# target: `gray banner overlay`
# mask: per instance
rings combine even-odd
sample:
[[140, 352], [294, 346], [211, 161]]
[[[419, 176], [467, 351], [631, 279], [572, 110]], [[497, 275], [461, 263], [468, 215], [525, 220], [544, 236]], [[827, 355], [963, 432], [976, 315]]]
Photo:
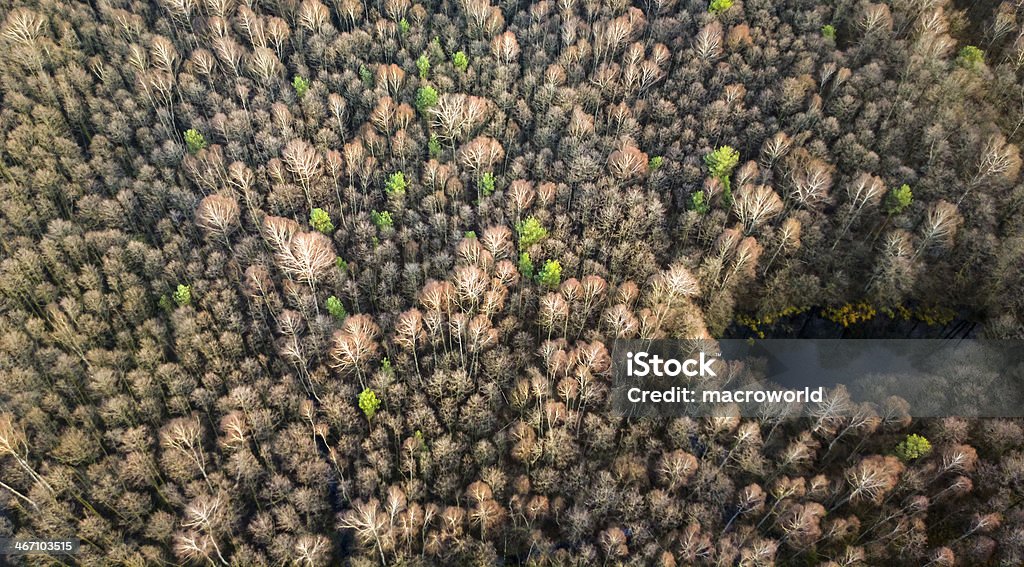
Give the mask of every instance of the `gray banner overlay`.
[[662, 417], [698, 416], [791, 417], [835, 417], [872, 414], [884, 419], [902, 419], [906, 417], [1024, 417], [1024, 340], [949, 339], [769, 339], [761, 340], [725, 339], [721, 340], [619, 340], [613, 346], [613, 382], [611, 396], [613, 408], [620, 415]]

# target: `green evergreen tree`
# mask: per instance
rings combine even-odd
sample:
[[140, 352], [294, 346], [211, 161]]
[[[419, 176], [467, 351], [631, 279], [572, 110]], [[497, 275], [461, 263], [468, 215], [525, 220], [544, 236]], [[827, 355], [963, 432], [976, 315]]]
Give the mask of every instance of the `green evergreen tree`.
[[295, 75], [293, 79], [293, 87], [298, 98], [303, 98], [308, 91], [310, 84], [309, 80], [299, 75]]
[[194, 155], [208, 146], [206, 139], [200, 132], [194, 129], [189, 129], [184, 132], [184, 137], [187, 149], [189, 153]]
[[416, 65], [418, 70], [419, 77], [422, 79], [427, 79], [430, 69], [430, 60], [427, 54], [423, 53], [418, 57], [416, 61]]
[[374, 82], [372, 72], [364, 65], [360, 65], [358, 72], [360, 79], [363, 83], [369, 87], [372, 87]]
[[537, 275], [538, 282], [551, 289], [557, 288], [561, 282], [561, 277], [562, 269], [559, 260], [546, 260], [541, 270]]
[[723, 188], [723, 200], [727, 206], [731, 206], [732, 202], [731, 185], [730, 177], [733, 171], [738, 164], [739, 160], [739, 152], [727, 145], [718, 148], [709, 154], [705, 156], [704, 160], [709, 169], [711, 176], [719, 181]]
[[912, 434], [907, 436], [905, 440], [899, 443], [896, 447], [895, 452], [897, 457], [906, 462], [927, 456], [932, 450], [932, 444], [924, 437], [916, 434]]
[[386, 193], [390, 196], [401, 196], [406, 192], [407, 184], [403, 171], [398, 171], [391, 174], [386, 182], [385, 187]]
[[191, 286], [182, 284], [179, 284], [176, 289], [173, 295], [173, 300], [180, 308], [191, 304], [192, 299]]
[[729, 177], [739, 161], [739, 153], [730, 146], [725, 145], [718, 148], [709, 154], [705, 156], [704, 160], [712, 176], [717, 179], [721, 179]]
[[165, 312], [170, 313], [174, 308], [174, 302], [171, 297], [167, 294], [162, 294], [158, 301], [158, 307]]
[[361, 410], [362, 410], [368, 421], [371, 421], [374, 416], [381, 405], [381, 401], [373, 390], [366, 388], [359, 394], [358, 403]]
[[690, 208], [698, 213], [705, 214], [709, 212], [710, 208], [706, 202], [704, 193], [701, 189], [691, 195], [691, 203]]
[[425, 114], [427, 110], [435, 106], [438, 102], [439, 96], [436, 90], [431, 85], [425, 85], [417, 90], [415, 101], [415, 105], [421, 114]]
[[311, 226], [322, 233], [329, 235], [333, 232], [335, 228], [328, 213], [324, 210], [320, 208], [314, 208], [311, 212], [309, 221]]
[[830, 24], [826, 24], [821, 28], [821, 32], [824, 37], [834, 40], [836, 36], [836, 30], [834, 26]]
[[463, 51], [459, 51], [454, 54], [452, 59], [454, 67], [458, 70], [463, 72], [467, 70], [468, 66], [468, 57]]
[[913, 197], [912, 191], [909, 185], [904, 184], [899, 187], [891, 190], [886, 197], [885, 202], [885, 211], [891, 215], [901, 213], [912, 203]]
[[389, 211], [371, 211], [371, 221], [380, 229], [390, 228], [393, 227], [393, 218]]
[[533, 277], [535, 268], [528, 252], [523, 252], [519, 255], [518, 266], [519, 270], [523, 277], [529, 279]]
[[712, 0], [709, 6], [709, 12], [713, 14], [720, 14], [726, 11], [733, 6], [735, 0]]
[[495, 192], [495, 178], [492, 172], [484, 172], [479, 181], [479, 185], [481, 192], [484, 196], [489, 196]]
[[332, 295], [326, 301], [326, 307], [329, 314], [339, 321], [343, 321], [347, 316], [348, 314], [341, 301], [336, 296]]
[[958, 53], [957, 62], [960, 65], [967, 68], [975, 68], [984, 62], [984, 51], [977, 47], [972, 45], [967, 45], [960, 49]]
[[517, 223], [516, 227], [519, 239], [519, 246], [520, 250], [526, 250], [534, 244], [540, 241], [546, 237], [548, 233], [536, 217], [531, 216], [526, 219]]

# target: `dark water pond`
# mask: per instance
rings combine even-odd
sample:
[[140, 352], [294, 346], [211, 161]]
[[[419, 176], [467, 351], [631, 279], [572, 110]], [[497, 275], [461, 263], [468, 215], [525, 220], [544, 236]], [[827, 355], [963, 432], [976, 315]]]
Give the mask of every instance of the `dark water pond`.
[[981, 324], [971, 319], [965, 314], [957, 314], [948, 321], [936, 321], [926, 322], [915, 316], [904, 317], [879, 314], [867, 321], [858, 322], [845, 327], [825, 317], [822, 308], [811, 308], [801, 313], [776, 319], [772, 323], [758, 325], [756, 330], [746, 325], [736, 322], [727, 327], [722, 338], [758, 338], [758, 331], [764, 333], [764, 338], [813, 338], [817, 339], [854, 338], [871, 339], [899, 338], [942, 339], [975, 338], [981, 330]]

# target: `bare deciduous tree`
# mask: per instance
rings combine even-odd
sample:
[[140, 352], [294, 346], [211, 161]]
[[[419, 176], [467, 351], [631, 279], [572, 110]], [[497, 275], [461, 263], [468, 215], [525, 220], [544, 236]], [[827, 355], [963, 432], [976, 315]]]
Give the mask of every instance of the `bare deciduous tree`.
[[862, 459], [859, 463], [847, 471], [846, 478], [852, 490], [844, 501], [865, 501], [878, 503], [891, 490], [896, 486], [900, 473], [905, 469], [896, 457], [873, 455]]
[[646, 174], [648, 169], [648, 155], [632, 145], [624, 145], [611, 153], [608, 158], [607, 165], [609, 172], [616, 178], [620, 180], [628, 180], [634, 177]]
[[329, 238], [320, 232], [302, 232], [292, 238], [290, 244], [290, 254], [282, 267], [298, 280], [313, 285], [330, 269], [334, 267], [337, 256]]
[[507, 65], [511, 64], [517, 60], [520, 52], [519, 45], [515, 35], [511, 31], [507, 31], [493, 38], [491, 45], [491, 54], [501, 63]]
[[319, 152], [303, 139], [293, 139], [287, 143], [282, 152], [282, 157], [288, 169], [299, 182], [303, 189], [310, 210], [314, 207], [310, 190], [311, 184], [317, 180], [322, 172], [322, 161]]
[[723, 34], [721, 25], [718, 20], [715, 20], [704, 26], [698, 33], [694, 42], [694, 48], [697, 58], [704, 63], [709, 63], [717, 59], [722, 54], [722, 46]]
[[466, 168], [472, 175], [481, 175], [486, 172], [492, 171], [495, 164], [503, 159], [505, 153], [500, 143], [492, 138], [485, 136], [480, 136], [465, 144], [459, 151], [459, 160], [462, 166]]
[[389, 64], [385, 65], [381, 65], [377, 68], [376, 75], [376, 84], [384, 89], [385, 93], [393, 97], [398, 97], [400, 93], [405, 76], [405, 72], [401, 68], [394, 64]]
[[178, 53], [171, 41], [160, 35], [153, 37], [150, 50], [155, 66], [164, 73], [175, 74], [177, 70]]
[[518, 222], [520, 221], [524, 212], [532, 206], [536, 194], [531, 183], [525, 180], [515, 180], [509, 186], [507, 191], [508, 205], [512, 217]]
[[761, 153], [761, 164], [766, 169], [772, 169], [777, 162], [788, 153], [792, 143], [788, 135], [783, 132], [777, 132], [775, 135], [765, 141], [762, 146]]
[[266, 87], [268, 87], [276, 83], [280, 78], [283, 67], [273, 50], [265, 47], [256, 47], [249, 61], [249, 71], [256, 80]]
[[924, 222], [921, 228], [921, 242], [913, 258], [915, 259], [931, 246], [947, 244], [953, 240], [962, 221], [961, 217], [956, 206], [944, 200], [940, 200], [929, 206]]
[[639, 322], [626, 305], [618, 304], [607, 309], [603, 315], [603, 322], [609, 328], [614, 338], [631, 338], [639, 331]]
[[734, 196], [733, 210], [737, 217], [743, 225], [746, 234], [750, 234], [759, 226], [781, 213], [784, 207], [782, 200], [770, 187], [763, 185], [752, 186], [746, 185], [739, 188]]
[[789, 154], [784, 165], [786, 172], [786, 198], [789, 203], [794, 203], [805, 208], [813, 209], [827, 202], [832, 184], [832, 167], [823, 161], [810, 155], [806, 150], [798, 149]]
[[374, 545], [380, 553], [382, 564], [387, 564], [382, 541], [391, 528], [388, 524], [388, 517], [381, 508], [378, 500], [372, 499], [366, 502], [360, 501], [355, 502], [351, 510], [344, 515], [340, 523], [341, 527], [354, 530], [357, 538], [366, 545]]
[[196, 224], [209, 234], [221, 238], [227, 246], [228, 236], [238, 225], [240, 210], [237, 201], [230, 197], [219, 195], [209, 195], [202, 200], [196, 210]]
[[463, 140], [476, 129], [481, 126], [490, 113], [489, 106], [486, 100], [476, 97], [463, 94], [455, 94], [445, 93], [439, 97], [438, 103], [430, 110], [432, 126], [438, 130], [438, 138], [453, 145], [457, 141]]
[[330, 24], [330, 12], [328, 8], [318, 0], [304, 0], [299, 8], [298, 17], [299, 26], [313, 33], [322, 33]]
[[207, 473], [208, 463], [202, 442], [204, 432], [199, 416], [194, 416], [190, 418], [178, 418], [168, 423], [160, 432], [160, 444], [165, 449], [174, 451], [192, 463], [201, 474], [210, 490], [214, 489]]
[[344, 373], [355, 372], [361, 386], [365, 387], [364, 376], [364, 368], [371, 361], [376, 360], [379, 352], [379, 345], [376, 339], [380, 332], [380, 328], [373, 322], [369, 315], [354, 315], [346, 318], [344, 328], [335, 333], [332, 339], [331, 356], [331, 366]]
[[961, 194], [957, 202], [957, 206], [965, 200], [972, 191], [986, 182], [998, 177], [1002, 177], [1009, 182], [1015, 181], [1021, 168], [1021, 160], [1018, 148], [1014, 145], [1008, 143], [1002, 134], [994, 134], [987, 139], [979, 157], [976, 172], [972, 177], [968, 186]]
[[877, 206], [880, 202], [885, 190], [884, 183], [880, 178], [865, 173], [857, 177], [851, 184], [847, 185], [847, 208], [845, 212], [848, 218], [832, 246], [833, 251], [851, 226], [866, 208]]
[[328, 565], [330, 561], [332, 548], [330, 540], [321, 535], [304, 535], [297, 538], [294, 548], [296, 554], [295, 561], [296, 565], [300, 565], [306, 567], [312, 567]]
[[6, 19], [1, 36], [6, 40], [24, 46], [31, 46], [39, 36], [43, 34], [44, 28], [47, 22], [46, 18], [36, 12], [26, 8], [19, 8], [11, 11]]
[[[16, 424], [12, 415], [4, 413], [0, 415], [0, 458], [10, 455], [20, 467], [34, 480], [42, 485], [53, 495], [54, 491], [50, 484], [41, 476], [34, 469], [28, 462], [28, 448], [27, 439], [24, 433]], [[34, 508], [38, 508], [37, 504], [28, 497], [0, 480], [0, 486], [17, 497], [31, 504]]]

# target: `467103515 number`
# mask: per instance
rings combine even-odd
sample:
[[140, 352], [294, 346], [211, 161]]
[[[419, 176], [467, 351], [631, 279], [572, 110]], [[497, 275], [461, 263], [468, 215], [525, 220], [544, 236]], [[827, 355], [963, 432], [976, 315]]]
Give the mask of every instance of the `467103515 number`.
[[34, 539], [0, 538], [0, 555], [48, 554], [74, 554], [78, 552], [80, 545], [80, 541], [74, 538], [64, 539]]

